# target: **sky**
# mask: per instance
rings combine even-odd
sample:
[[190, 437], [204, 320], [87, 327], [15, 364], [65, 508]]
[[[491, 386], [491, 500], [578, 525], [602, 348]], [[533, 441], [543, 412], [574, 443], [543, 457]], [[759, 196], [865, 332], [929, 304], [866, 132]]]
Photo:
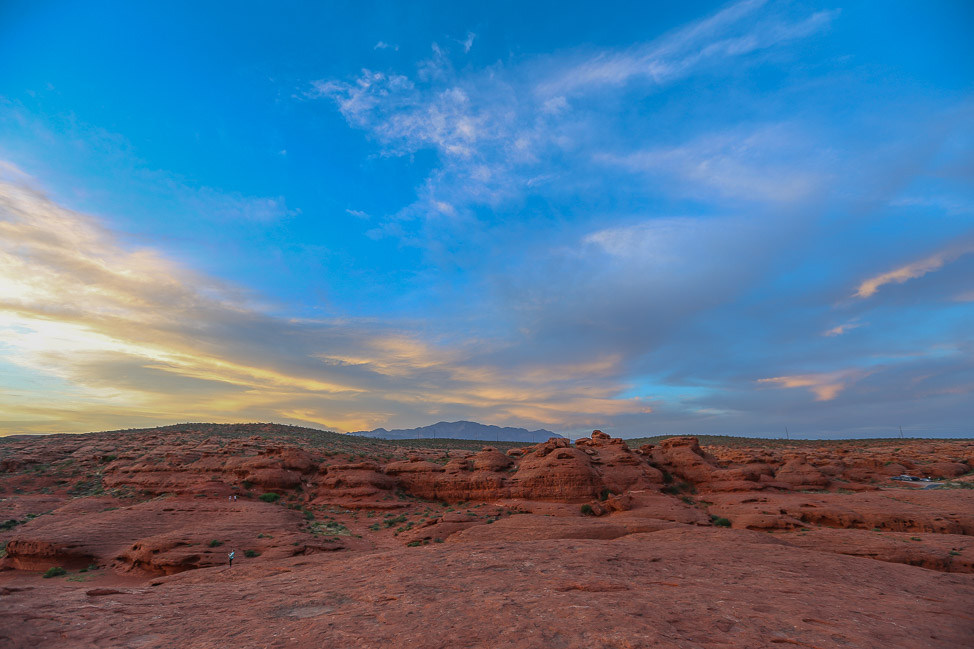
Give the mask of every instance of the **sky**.
[[819, 2], [278, 2], [62, 2], [0, 1], [0, 434], [103, 431], [184, 422], [276, 422], [342, 431], [411, 427], [461, 419], [578, 434], [598, 428], [620, 437], [685, 433], [814, 437], [974, 436], [974, 38], [974, 5], [964, 0]]

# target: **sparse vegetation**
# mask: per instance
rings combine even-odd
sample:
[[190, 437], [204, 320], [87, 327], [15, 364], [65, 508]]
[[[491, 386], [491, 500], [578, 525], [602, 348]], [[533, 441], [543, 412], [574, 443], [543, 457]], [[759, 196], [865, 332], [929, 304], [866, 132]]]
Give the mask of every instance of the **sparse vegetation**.
[[244, 556], [248, 558], [255, 558], [260, 556], [260, 552], [252, 549], [248, 549], [244, 551]]
[[724, 527], [729, 528], [732, 524], [730, 520], [724, 517], [716, 516], [711, 516], [711, 521], [713, 525], [720, 527]]
[[[75, 575], [67, 576], [66, 581], [77, 582], [84, 582], [89, 580], [94, 576], [87, 574], [79, 574]], [[81, 573], [86, 571], [82, 570]]]
[[68, 493], [73, 496], [94, 496], [104, 494], [104, 489], [100, 475], [96, 475], [86, 480], [82, 480], [78, 482], [69, 489]]
[[384, 520], [384, 524], [386, 528], [392, 527], [400, 523], [404, 523], [407, 519], [405, 513], [397, 516], [388, 518]]
[[55, 567], [51, 567], [43, 574], [43, 578], [51, 578], [65, 575], [68, 572], [62, 567], [59, 566]]
[[209, 547], [218, 547], [222, 545], [223, 545], [223, 541], [218, 540], [216, 539], [212, 539], [208, 544]]
[[340, 523], [333, 521], [321, 522], [323, 521], [314, 521], [309, 526], [309, 530], [313, 535], [320, 536], [347, 536], [351, 535], [351, 531], [347, 527]]
[[280, 498], [280, 494], [273, 492], [268, 492], [260, 495], [259, 498], [262, 502], [271, 503], [277, 502]]
[[590, 504], [586, 503], [586, 504], [581, 505], [580, 510], [583, 515], [593, 515], [593, 509]]
[[687, 482], [682, 481], [675, 483], [666, 485], [660, 490], [664, 493], [671, 495], [678, 495], [685, 492], [686, 493], [695, 494], [697, 491], [695, 486]]

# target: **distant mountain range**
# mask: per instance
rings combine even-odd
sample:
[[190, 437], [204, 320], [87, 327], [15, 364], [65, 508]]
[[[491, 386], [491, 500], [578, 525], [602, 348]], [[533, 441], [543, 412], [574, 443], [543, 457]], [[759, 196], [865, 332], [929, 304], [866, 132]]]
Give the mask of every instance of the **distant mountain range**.
[[449, 439], [526, 442], [542, 442], [552, 437], [564, 437], [548, 430], [540, 429], [532, 431], [522, 428], [493, 426], [469, 421], [459, 421], [455, 422], [441, 422], [427, 426], [410, 429], [396, 429], [390, 430], [379, 428], [369, 431], [358, 431], [349, 434], [386, 439]]

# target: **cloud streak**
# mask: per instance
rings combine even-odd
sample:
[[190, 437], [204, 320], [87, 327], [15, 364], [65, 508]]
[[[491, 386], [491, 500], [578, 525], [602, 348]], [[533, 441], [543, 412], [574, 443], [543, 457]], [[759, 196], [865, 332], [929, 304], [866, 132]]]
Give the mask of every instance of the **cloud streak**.
[[708, 18], [699, 21], [649, 43], [620, 52], [604, 52], [572, 65], [552, 78], [541, 82], [536, 89], [541, 94], [547, 96], [588, 92], [607, 86], [619, 86], [638, 79], [647, 80], [657, 85], [669, 83], [686, 76], [712, 63], [734, 59], [784, 43], [809, 36], [825, 28], [838, 15], [838, 11], [825, 11], [799, 18], [775, 14], [754, 16], [766, 5], [766, 0], [746, 0], [732, 5]]
[[0, 331], [4, 332], [0, 356], [27, 385], [33, 382], [46, 386], [42, 392], [0, 399], [3, 433], [80, 431], [122, 420], [127, 412], [129, 425], [191, 419], [234, 421], [242, 419], [285, 420], [350, 430], [375, 427], [391, 420], [421, 423], [437, 417], [478, 416], [492, 420], [565, 426], [615, 413], [646, 411], [647, 405], [638, 400], [618, 398], [617, 359], [606, 359], [599, 367], [603, 378], [594, 382], [578, 380], [567, 366], [522, 364], [513, 368], [477, 362], [465, 343], [448, 347], [422, 341], [407, 330], [363, 320], [285, 320], [263, 314], [252, 295], [191, 272], [148, 248], [128, 249], [93, 218], [64, 208], [23, 183], [0, 182]]
[[958, 248], [954, 247], [930, 256], [867, 279], [860, 283], [854, 296], [862, 299], [869, 298], [875, 295], [881, 287], [890, 284], [902, 284], [912, 279], [916, 279], [939, 270], [947, 264], [963, 256], [974, 252], [974, 247]]
[[851, 383], [869, 374], [855, 369], [845, 371], [774, 377], [758, 379], [758, 383], [765, 383], [784, 388], [807, 388], [815, 395], [816, 401], [830, 401], [834, 399]]
[[[454, 68], [449, 50], [434, 43], [431, 57], [419, 64], [414, 74], [364, 69], [355, 79], [322, 79], [311, 82], [303, 97], [331, 100], [350, 126], [365, 131], [379, 145], [384, 156], [406, 156], [425, 149], [438, 153], [438, 162], [417, 191], [417, 201], [393, 215], [372, 233], [376, 236], [397, 236], [414, 245], [428, 245], [428, 239], [448, 236], [449, 228], [437, 227], [418, 235], [408, 221], [423, 221], [439, 215], [458, 216], [466, 231], [478, 227], [477, 208], [513, 204], [530, 195], [549, 196], [591, 183], [604, 169], [587, 173], [593, 162], [661, 176], [679, 175], [689, 194], [703, 183], [716, 195], [781, 202], [803, 199], [820, 187], [822, 176], [781, 164], [775, 174], [766, 173], [773, 163], [793, 162], [802, 156], [789, 148], [796, 144], [795, 130], [782, 127], [755, 128], [752, 133], [728, 132], [676, 147], [620, 153], [601, 151], [600, 135], [606, 128], [599, 110], [579, 110], [575, 100], [600, 103], [606, 90], [618, 90], [636, 78], [650, 79], [657, 85], [672, 84], [710, 66], [721, 65], [810, 36], [826, 28], [838, 12], [803, 14], [779, 8], [769, 9], [762, 0], [745, 0], [673, 33], [631, 48], [605, 50], [592, 54], [572, 52], [520, 62], [497, 63], [485, 68]], [[475, 35], [471, 34], [460, 44], [468, 54]]]

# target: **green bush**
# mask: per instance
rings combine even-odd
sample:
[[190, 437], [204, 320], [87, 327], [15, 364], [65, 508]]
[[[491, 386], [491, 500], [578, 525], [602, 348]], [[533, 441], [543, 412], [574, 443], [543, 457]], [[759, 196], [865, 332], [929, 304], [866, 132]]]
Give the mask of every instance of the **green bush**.
[[581, 505], [581, 506], [580, 510], [583, 515], [592, 515], [593, 511], [591, 505], [586, 503], [586, 504]]
[[408, 543], [407, 542], [407, 547], [416, 547], [421, 545], [421, 541], [417, 540], [415, 540]]
[[209, 542], [209, 547], [216, 547], [220, 546], [224, 543], [223, 542], [219, 540], [214, 539]]
[[255, 558], [259, 556], [260, 556], [260, 552], [259, 552], [255, 550], [249, 549], [244, 552], [245, 557], [251, 558]]
[[668, 484], [661, 489], [661, 492], [672, 495], [677, 495], [684, 492], [694, 494], [697, 492], [696, 488], [693, 484], [683, 481], [681, 481], [674, 484]]
[[68, 572], [62, 567], [51, 567], [43, 574], [43, 578], [51, 578], [65, 575]]
[[268, 492], [260, 495], [259, 498], [260, 500], [267, 503], [273, 503], [279, 500], [280, 494], [272, 492]]
[[395, 517], [389, 518], [384, 520], [384, 524], [386, 528], [392, 527], [396, 524], [406, 522], [406, 515], [400, 515]]
[[715, 526], [724, 527], [731, 527], [731, 521], [727, 518], [716, 516], [712, 516], [712, 522]]

